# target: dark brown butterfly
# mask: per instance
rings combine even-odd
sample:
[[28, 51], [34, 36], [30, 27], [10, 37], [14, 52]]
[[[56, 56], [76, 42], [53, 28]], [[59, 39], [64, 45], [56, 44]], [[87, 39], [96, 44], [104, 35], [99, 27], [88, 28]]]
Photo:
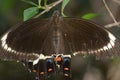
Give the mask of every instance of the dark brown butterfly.
[[27, 67], [29, 68], [30, 72], [32, 72], [37, 76], [36, 79], [40, 80], [44, 80], [49, 78], [51, 76], [56, 76], [57, 74], [58, 73], [64, 77], [64, 79], [68, 79], [68, 80], [72, 79], [71, 62], [71, 58], [78, 55], [82, 56], [87, 55], [94, 55], [99, 58], [106, 57], [111, 57], [117, 55], [119, 55], [120, 45], [120, 41], [110, 32], [106, 29], [92, 22], [86, 20], [74, 18], [62, 18], [56, 10], [51, 18], [44, 19], [38, 18], [29, 20], [17, 25], [6, 32], [0, 39], [0, 58], [4, 60], [15, 60], [24, 62]]

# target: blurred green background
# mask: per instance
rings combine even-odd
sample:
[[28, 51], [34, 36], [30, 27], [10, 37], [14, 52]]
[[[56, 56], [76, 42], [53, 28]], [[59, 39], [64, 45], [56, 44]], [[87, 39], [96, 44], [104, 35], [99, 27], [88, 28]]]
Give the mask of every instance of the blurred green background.
[[[80, 75], [81, 76], [75, 79], [76, 80], [106, 80], [106, 78], [111, 78], [107, 80], [120, 80], [120, 76], [116, 76], [120, 73], [120, 68], [119, 61], [120, 61], [117, 57], [116, 59], [111, 61], [112, 60], [102, 61], [94, 60], [94, 58], [89, 58], [85, 59], [81, 59], [81, 63], [83, 60], [83, 64], [79, 64], [82, 66], [80, 68], [81, 72], [76, 75]], [[66, 15], [70, 17], [74, 17], [81, 18], [81, 16], [82, 16], [89, 13], [93, 13], [100, 14], [100, 16], [98, 16], [92, 19], [90, 19], [98, 24], [99, 24], [104, 26], [108, 24], [113, 23], [113, 21], [110, 16], [103, 4], [102, 0], [70, 0], [69, 4], [66, 6], [64, 11]], [[31, 7], [31, 5], [25, 3], [20, 0], [0, 0], [0, 35], [1, 35], [11, 27], [18, 23], [22, 22], [23, 20], [23, 11], [27, 8]], [[21, 63], [7, 61], [7, 62], [1, 60], [0, 63], [0, 80], [34, 80], [34, 78]], [[117, 3], [113, 0], [106, 0], [108, 5], [110, 8], [115, 17], [119, 22], [120, 19], [120, 4]], [[61, 5], [62, 4], [60, 4], [48, 12], [41, 16], [42, 17], [47, 17], [51, 16], [52, 12], [57, 9], [60, 9]], [[119, 36], [120, 30], [118, 27], [117, 29], [115, 25], [114, 27], [110, 28], [110, 30]], [[49, 0], [48, 2], [50, 3], [57, 0]], [[33, 1], [37, 3], [37, 0], [31, 0]], [[96, 75], [95, 79], [92, 78], [94, 74], [95, 77]], [[85, 64], [88, 62], [90, 62], [90, 64]], [[84, 65], [86, 66], [83, 66]]]

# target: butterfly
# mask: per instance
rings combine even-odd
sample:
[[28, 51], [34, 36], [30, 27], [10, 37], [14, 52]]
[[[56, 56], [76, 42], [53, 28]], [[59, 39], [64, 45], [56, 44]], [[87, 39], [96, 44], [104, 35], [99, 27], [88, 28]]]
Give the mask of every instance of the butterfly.
[[14, 60], [22, 62], [27, 66], [30, 72], [35, 74], [37, 80], [45, 80], [50, 78], [51, 76], [56, 77], [61, 77], [57, 75], [60, 75], [66, 80], [71, 80], [72, 78], [72, 70], [71, 63], [72, 59], [74, 56], [78, 56], [93, 55], [99, 58], [116, 56], [119, 55], [120, 46], [120, 42], [118, 38], [108, 30], [99, 25], [98, 25], [93, 22], [87, 20], [75, 18], [65, 17], [60, 16], [58, 11], [55, 11], [52, 17], [48, 18], [41, 18], [31, 19], [27, 21], [21, 23], [13, 27], [6, 32], [0, 39], [0, 57], [2, 60], [9, 61], [14, 61]]

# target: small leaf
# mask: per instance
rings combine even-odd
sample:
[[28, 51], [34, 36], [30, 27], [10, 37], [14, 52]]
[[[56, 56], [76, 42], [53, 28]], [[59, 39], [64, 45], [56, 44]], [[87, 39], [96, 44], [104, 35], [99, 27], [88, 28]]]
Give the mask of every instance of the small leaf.
[[71, 0], [63, 0], [62, 5], [61, 12], [62, 16], [66, 16], [64, 13], [64, 9], [69, 2]]
[[84, 14], [86, 15], [82, 16], [83, 19], [87, 19], [88, 20], [96, 17], [100, 14], [91, 13], [87, 13], [89, 14]]
[[24, 21], [25, 21], [36, 15], [39, 11], [39, 8], [37, 7], [31, 7], [29, 8], [24, 10]]
[[29, 0], [20, 0], [22, 1], [35, 6], [39, 6], [37, 4]]

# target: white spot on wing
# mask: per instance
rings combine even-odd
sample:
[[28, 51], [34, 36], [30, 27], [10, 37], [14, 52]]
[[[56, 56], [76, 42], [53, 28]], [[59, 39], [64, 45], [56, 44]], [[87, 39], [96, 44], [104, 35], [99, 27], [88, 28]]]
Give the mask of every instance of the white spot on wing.
[[39, 60], [39, 58], [33, 61], [33, 65], [34, 65], [38, 64]]
[[44, 55], [42, 54], [41, 53], [39, 59], [46, 59]]

